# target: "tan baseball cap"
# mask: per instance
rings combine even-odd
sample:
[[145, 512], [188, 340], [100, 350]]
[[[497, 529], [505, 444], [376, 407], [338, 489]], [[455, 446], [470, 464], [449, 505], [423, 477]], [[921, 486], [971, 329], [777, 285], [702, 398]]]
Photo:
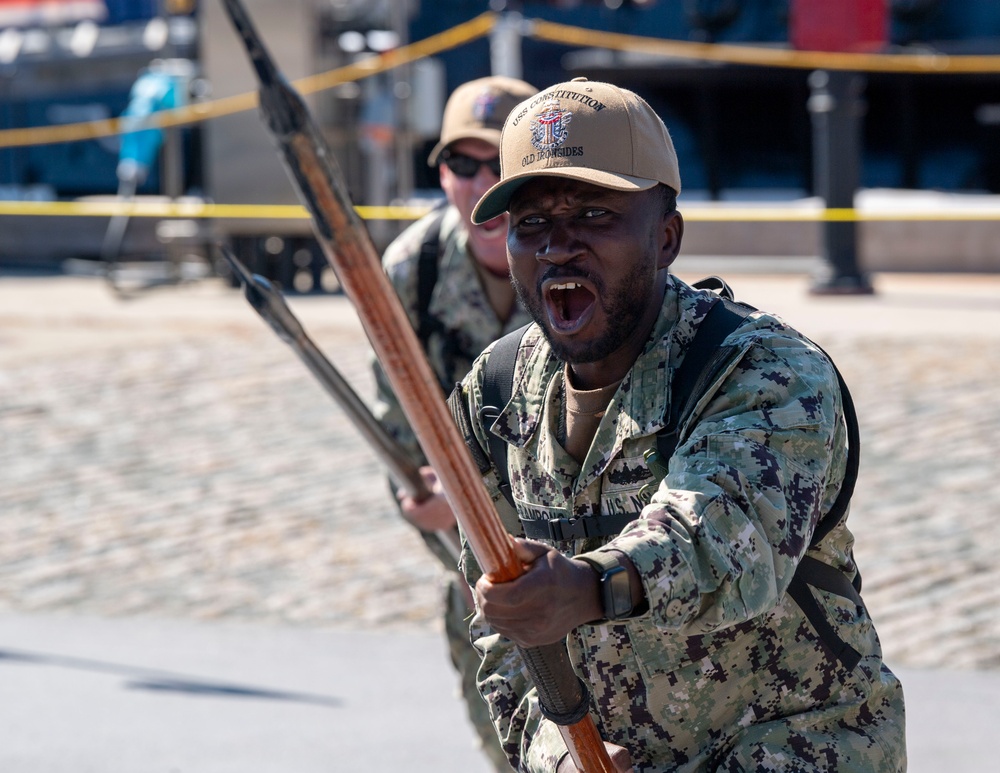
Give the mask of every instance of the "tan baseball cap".
[[432, 166], [438, 162], [441, 152], [450, 144], [460, 139], [471, 138], [482, 139], [498, 147], [505, 118], [518, 103], [538, 92], [537, 88], [521, 80], [504, 76], [491, 76], [467, 82], [456, 88], [449, 98], [444, 111], [440, 140], [431, 151], [427, 163]]
[[501, 181], [483, 195], [472, 214], [473, 223], [483, 223], [507, 211], [512, 194], [529, 179], [544, 175], [571, 178], [616, 190], [629, 191], [647, 190], [663, 182], [679, 194], [681, 185], [677, 156], [671, 139], [663, 122], [646, 101], [631, 91], [611, 84], [576, 77], [571, 81], [555, 85], [523, 101], [510, 113], [504, 126], [500, 143]]

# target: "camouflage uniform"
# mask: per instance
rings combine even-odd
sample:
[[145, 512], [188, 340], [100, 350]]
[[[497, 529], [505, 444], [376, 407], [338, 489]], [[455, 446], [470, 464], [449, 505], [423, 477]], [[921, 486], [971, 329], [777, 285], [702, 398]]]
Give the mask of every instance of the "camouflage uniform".
[[[709, 297], [671, 276], [654, 334], [616, 393], [581, 466], [555, 440], [562, 403], [563, 363], [555, 359], [537, 327], [528, 330], [518, 354], [512, 398], [493, 428], [509, 445], [509, 470], [517, 514], [500, 498], [493, 469], [485, 481], [509, 532], [518, 536], [520, 519], [595, 517], [633, 511], [637, 517], [616, 537], [549, 543], [569, 556], [609, 544], [629, 555], [641, 576], [650, 610], [626, 622], [581, 625], [568, 635], [569, 659], [592, 689], [591, 712], [604, 739], [629, 748], [636, 771], [896, 771], [905, 769], [904, 714], [901, 684], [882, 662], [880, 645], [867, 610], [838, 596], [811, 589], [840, 636], [863, 656], [857, 668], [848, 673], [830, 656], [795, 602], [784, 592], [820, 518], [833, 504], [846, 468], [846, 437], [838, 381], [826, 357], [776, 317], [756, 312], [728, 340], [740, 351], [698, 403], [660, 485], [643, 462], [669, 406], [671, 378], [709, 305]], [[477, 614], [471, 636], [483, 655], [480, 684], [509, 757], [521, 771], [553, 771], [566, 748], [555, 725], [541, 716], [517, 651]], [[809, 553], [853, 577], [852, 535], [842, 523]], [[462, 386], [479, 444], [487, 449], [487, 433], [477, 419], [482, 387], [481, 360]], [[462, 564], [470, 583], [481, 573], [467, 548]]]
[[[460, 227], [458, 210], [448, 207], [441, 222], [438, 276], [428, 310], [429, 315], [440, 321], [447, 332], [437, 331], [428, 338], [426, 356], [442, 387], [442, 396], [467, 374], [474, 359], [487, 345], [500, 336], [529, 322], [530, 318], [517, 305], [506, 324], [501, 323], [487, 298], [467, 249], [467, 231]], [[473, 611], [468, 608], [461, 586], [465, 583], [456, 572], [457, 560], [436, 540], [422, 534], [428, 546], [449, 570], [444, 623], [452, 661], [461, 678], [462, 690], [470, 716], [487, 754], [499, 770], [509, 769], [476, 684], [479, 656], [469, 640], [469, 619]], [[418, 328], [418, 256], [432, 226], [438, 221], [434, 213], [408, 227], [384, 252], [383, 265], [414, 328]], [[377, 361], [373, 364], [377, 387], [377, 399], [373, 412], [382, 425], [405, 447], [417, 463], [426, 465], [426, 460], [382, 369]]]

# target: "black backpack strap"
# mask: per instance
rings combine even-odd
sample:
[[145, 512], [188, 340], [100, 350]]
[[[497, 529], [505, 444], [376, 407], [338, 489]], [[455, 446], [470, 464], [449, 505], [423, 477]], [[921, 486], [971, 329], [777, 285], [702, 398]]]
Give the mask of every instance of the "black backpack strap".
[[[855, 406], [847, 385], [832, 359], [826, 355], [836, 373], [841, 392], [844, 414], [848, 435], [848, 454], [844, 478], [839, 493], [832, 507], [816, 526], [811, 546], [815, 546], [833, 530], [845, 517], [855, 488], [860, 466], [860, 431]], [[856, 581], [860, 591], [860, 574]]]
[[450, 409], [453, 418], [461, 434], [464, 441], [470, 452], [480, 474], [485, 476], [491, 466], [491, 461], [480, 445], [474, 433], [467, 405], [463, 393], [461, 383], [457, 383], [447, 399], [447, 403]]
[[692, 283], [692, 288], [703, 290], [712, 290], [722, 297], [731, 301], [735, 301], [735, 295], [732, 289], [724, 279], [716, 275], [712, 275]]
[[861, 654], [842, 639], [830, 621], [829, 616], [810, 591], [809, 585], [850, 599], [860, 606], [864, 606], [860, 595], [843, 572], [809, 556], [803, 556], [788, 588], [788, 594], [798, 605], [831, 656], [836, 660], [848, 671], [853, 671], [861, 660]]
[[500, 491], [513, 507], [513, 503], [507, 461], [507, 442], [488, 431], [509, 402], [513, 392], [514, 369], [518, 352], [522, 338], [530, 325], [526, 325], [507, 334], [496, 341], [484, 365], [482, 395], [483, 404], [479, 412], [481, 424], [488, 434], [488, 450], [498, 475]]
[[[482, 426], [488, 430], [509, 402], [513, 392], [514, 370], [520, 343], [527, 329], [527, 325], [500, 338], [494, 345], [484, 366], [482, 394], [483, 404], [479, 411]], [[632, 515], [625, 513], [598, 518], [586, 518], [539, 520], [521, 520], [524, 537], [559, 541], [593, 537], [613, 536], [621, 532], [625, 525], [635, 519]], [[506, 441], [489, 432], [489, 453], [497, 472], [499, 489], [510, 505], [514, 506], [507, 461], [508, 446]]]
[[440, 206], [429, 228], [427, 236], [421, 245], [417, 266], [417, 303], [418, 323], [417, 334], [423, 349], [426, 350], [428, 341], [432, 333], [441, 325], [428, 314], [433, 291], [438, 279], [438, 266], [440, 253], [441, 227], [445, 213], [445, 206]]
[[598, 517], [588, 517], [529, 520], [521, 520], [524, 536], [529, 538], [559, 541], [582, 539], [596, 537], [611, 537], [619, 535], [624, 527], [636, 519], [635, 513], [627, 512], [601, 515]]
[[[722, 294], [703, 319], [676, 373], [672, 384], [670, 409], [663, 428], [657, 435], [657, 458], [664, 465], [675, 452], [681, 425], [701, 395], [702, 387], [712, 380], [727, 358], [728, 350], [719, 348], [725, 340], [755, 309], [745, 304], [738, 303]], [[655, 464], [657, 459], [646, 459]]]
[[[657, 451], [660, 461], [665, 464], [676, 448], [680, 426], [701, 395], [704, 386], [713, 379], [726, 358], [727, 352], [719, 346], [755, 309], [748, 305], [732, 301], [724, 292], [702, 321], [674, 378], [670, 411], [664, 427], [657, 436]], [[854, 403], [846, 383], [830, 356], [820, 348], [834, 369], [838, 379], [848, 434], [848, 456], [844, 479], [834, 504], [816, 527], [810, 546], [814, 547], [840, 523], [846, 514], [858, 477], [860, 457], [860, 432]], [[718, 278], [711, 277], [693, 285], [697, 287], [718, 287], [707, 283]]]
[[422, 243], [417, 262], [417, 335], [423, 350], [428, 353], [430, 339], [435, 333], [441, 336], [441, 348], [440, 353], [444, 372], [440, 376], [439, 384], [446, 395], [456, 379], [456, 359], [461, 355], [473, 360], [476, 353], [464, 351], [458, 332], [448, 328], [438, 319], [429, 313], [434, 290], [438, 280], [441, 251], [441, 228], [446, 212], [447, 204], [438, 205], [436, 217], [430, 226], [425, 239]]

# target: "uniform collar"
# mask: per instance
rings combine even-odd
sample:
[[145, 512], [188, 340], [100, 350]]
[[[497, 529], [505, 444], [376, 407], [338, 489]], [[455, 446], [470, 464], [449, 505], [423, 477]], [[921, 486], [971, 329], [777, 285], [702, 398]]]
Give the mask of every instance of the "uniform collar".
[[564, 363], [556, 358], [537, 325], [533, 325], [524, 336], [511, 399], [494, 426], [494, 431], [509, 443], [524, 450], [555, 478], [564, 483], [575, 481], [575, 489], [580, 490], [602, 474], [628, 439], [656, 434], [663, 426], [670, 400], [670, 384], [680, 359], [692, 340], [698, 325], [714, 302], [712, 294], [695, 290], [674, 276], [669, 276], [660, 314], [644, 349], [622, 381], [597, 431], [591, 452], [580, 466], [558, 443], [555, 435], [563, 399]]

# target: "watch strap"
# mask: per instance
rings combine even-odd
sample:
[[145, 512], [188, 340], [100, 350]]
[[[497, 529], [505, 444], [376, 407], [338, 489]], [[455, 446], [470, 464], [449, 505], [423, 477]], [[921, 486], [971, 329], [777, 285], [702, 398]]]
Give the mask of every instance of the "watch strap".
[[618, 556], [612, 553], [605, 551], [593, 551], [574, 556], [575, 559], [582, 561], [593, 567], [600, 577], [612, 569], [621, 566]]
[[602, 609], [606, 620], [621, 620], [634, 616], [636, 609], [636, 603], [632, 596], [628, 572], [615, 554], [607, 551], [593, 551], [574, 556], [592, 567], [598, 575], [599, 589], [601, 596]]

